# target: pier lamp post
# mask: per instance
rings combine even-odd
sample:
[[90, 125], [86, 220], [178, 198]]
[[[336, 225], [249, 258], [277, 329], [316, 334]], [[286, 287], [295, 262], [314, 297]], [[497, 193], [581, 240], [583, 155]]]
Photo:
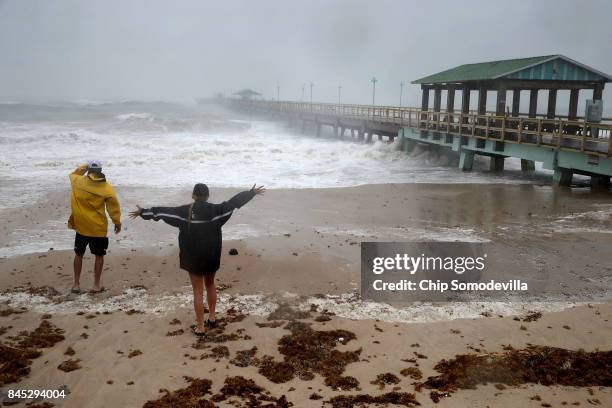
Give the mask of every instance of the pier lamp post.
[[338, 104], [341, 104], [341, 97], [342, 87], [340, 84], [338, 87]]
[[305, 90], [305, 84], [302, 84], [301, 102], [304, 102]]
[[312, 82], [310, 82], [310, 101], [311, 105], [313, 101], [313, 91], [314, 83]]
[[400, 84], [400, 90], [399, 105], [400, 109], [402, 106], [402, 99], [403, 93], [404, 81], [401, 81]]
[[372, 104], [372, 106], [375, 106], [375, 98], [376, 82], [378, 82], [378, 80], [374, 77], [373, 77], [370, 82], [372, 82], [373, 86]]
[[277, 83], [277, 102], [280, 102], [280, 84], [278, 80]]

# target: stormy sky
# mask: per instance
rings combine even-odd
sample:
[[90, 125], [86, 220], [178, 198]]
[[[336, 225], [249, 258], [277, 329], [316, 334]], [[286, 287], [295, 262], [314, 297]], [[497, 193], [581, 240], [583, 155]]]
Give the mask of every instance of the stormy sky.
[[[209, 96], [216, 92], [230, 93], [244, 87], [253, 88], [269, 98], [276, 97], [278, 81], [281, 99], [299, 100], [306, 84], [304, 99], [309, 99], [309, 83], [313, 81], [313, 100], [333, 102], [338, 100], [338, 86], [342, 86], [342, 102], [370, 104], [372, 97], [371, 77], [377, 77], [377, 104], [399, 104], [400, 81], [405, 81], [404, 104], [417, 105], [420, 99], [418, 86], [409, 84], [411, 80], [464, 63], [550, 54], [562, 54], [612, 75], [612, 23], [612, 2], [608, 1], [416, 1], [342, 1], [338, 0], [284, 1], [125, 1], [58, 1], [0, 0], [0, 100], [109, 100], [144, 99], [189, 101], [198, 96]], [[612, 102], [610, 84], [603, 94], [607, 112]]]

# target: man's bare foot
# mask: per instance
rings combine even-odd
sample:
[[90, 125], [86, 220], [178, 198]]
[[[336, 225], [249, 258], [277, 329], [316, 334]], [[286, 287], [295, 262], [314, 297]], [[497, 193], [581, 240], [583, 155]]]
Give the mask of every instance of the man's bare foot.
[[100, 287], [94, 287], [91, 291], [90, 289], [90, 293], [100, 293], [105, 291], [106, 289], [106, 288], [102, 286]]
[[205, 336], [207, 331], [203, 323], [202, 325], [193, 325], [192, 328], [193, 333], [197, 336]]
[[80, 287], [78, 285], [71, 287], [71, 293], [76, 294], [80, 294], [81, 292]]

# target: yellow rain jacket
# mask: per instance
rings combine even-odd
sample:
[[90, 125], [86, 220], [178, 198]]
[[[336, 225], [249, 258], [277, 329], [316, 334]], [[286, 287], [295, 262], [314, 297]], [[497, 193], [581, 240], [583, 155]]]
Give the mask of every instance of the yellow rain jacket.
[[71, 205], [72, 213], [68, 221], [69, 228], [73, 229], [81, 235], [91, 237], [106, 237], [108, 225], [105, 209], [108, 213], [114, 225], [121, 225], [120, 219], [121, 215], [119, 203], [112, 187], [103, 177], [98, 177], [94, 174], [85, 174], [87, 170], [87, 166], [79, 166], [74, 172], [69, 175], [72, 189], [71, 198]]

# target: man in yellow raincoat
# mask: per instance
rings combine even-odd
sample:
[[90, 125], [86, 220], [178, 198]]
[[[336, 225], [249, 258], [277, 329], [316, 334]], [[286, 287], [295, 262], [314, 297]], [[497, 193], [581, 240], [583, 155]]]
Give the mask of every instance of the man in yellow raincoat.
[[75, 253], [74, 264], [74, 283], [72, 289], [72, 293], [80, 293], [80, 279], [83, 258], [87, 245], [95, 256], [94, 273], [94, 286], [92, 292], [98, 293], [104, 290], [100, 283], [104, 260], [108, 244], [107, 230], [108, 226], [106, 211], [114, 224], [114, 230], [117, 235], [121, 230], [121, 217], [120, 206], [113, 188], [106, 180], [100, 161], [94, 160], [82, 165], [69, 175], [72, 189], [71, 196], [71, 206], [72, 212], [67, 225], [76, 231], [74, 249]]

